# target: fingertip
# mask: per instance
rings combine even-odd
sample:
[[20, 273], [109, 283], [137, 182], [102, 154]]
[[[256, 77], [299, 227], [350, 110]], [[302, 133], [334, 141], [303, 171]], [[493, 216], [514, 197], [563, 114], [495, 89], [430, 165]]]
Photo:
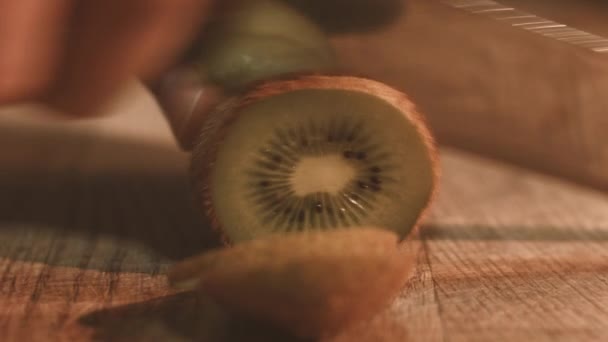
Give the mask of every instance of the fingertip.
[[166, 118], [177, 141], [181, 149], [185, 151], [192, 151], [204, 123], [209, 114], [226, 96], [221, 88], [210, 83], [205, 82], [197, 72], [188, 68], [181, 68], [169, 72], [151, 89], [162, 111]]
[[107, 109], [119, 95], [121, 91], [127, 83], [126, 78], [123, 82], [111, 82], [101, 85], [101, 80], [94, 88], [82, 82], [67, 83], [54, 87], [41, 98], [42, 102], [61, 115], [70, 118], [94, 118], [103, 116], [108, 112]]
[[[43, 102], [70, 116], [81, 117], [94, 117], [103, 114], [105, 106], [122, 90], [124, 86], [133, 76], [145, 81], [155, 79], [160, 74], [170, 68], [195, 35], [206, 13], [205, 4], [211, 1], [191, 0], [181, 0], [173, 2], [167, 2], [163, 0], [133, 0], [129, 1], [83, 2], [77, 7], [59, 77], [54, 82], [51, 93], [46, 96]], [[138, 17], [131, 14], [138, 13]]]
[[10, 104], [28, 101], [41, 97], [49, 87], [51, 81], [50, 77], [31, 76], [26, 73], [18, 73], [14, 69], [7, 72], [0, 70], [1, 77], [0, 80], [0, 104]]
[[6, 1], [0, 0], [0, 104], [28, 101], [32, 101], [49, 88], [57, 71], [57, 67], [61, 56], [61, 49], [66, 31], [65, 21], [69, 16], [70, 0], [42, 1], [32, 0]]

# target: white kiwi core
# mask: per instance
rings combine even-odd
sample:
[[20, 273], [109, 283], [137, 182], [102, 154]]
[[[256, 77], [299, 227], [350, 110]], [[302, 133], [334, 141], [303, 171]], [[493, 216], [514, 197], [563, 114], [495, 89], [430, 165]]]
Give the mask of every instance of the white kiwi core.
[[356, 170], [352, 165], [345, 161], [341, 155], [333, 154], [325, 156], [316, 156], [306, 157], [300, 160], [295, 169], [291, 179], [291, 183], [294, 191], [297, 196], [304, 196], [315, 193], [324, 192], [335, 194], [339, 193], [350, 182], [356, 178]]

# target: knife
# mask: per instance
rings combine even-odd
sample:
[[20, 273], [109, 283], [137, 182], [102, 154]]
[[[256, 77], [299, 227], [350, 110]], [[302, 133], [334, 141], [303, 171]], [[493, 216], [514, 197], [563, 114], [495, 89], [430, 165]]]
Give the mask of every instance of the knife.
[[608, 190], [608, 46], [606, 38], [493, 1], [485, 0], [408, 0], [402, 14], [384, 27], [366, 33], [338, 34], [331, 38], [342, 64], [349, 68], [385, 82], [406, 92], [425, 114], [440, 143], [464, 149], [604, 190]]
[[608, 53], [608, 39], [603, 37], [568, 26], [500, 3], [490, 0], [444, 0], [443, 3], [452, 7], [466, 11], [470, 13], [485, 16], [492, 19], [510, 26], [536, 33], [549, 39], [554, 39], [569, 44], [600, 53]]
[[[407, 93], [426, 116], [431, 127], [441, 144], [463, 149], [608, 191], [608, 95], [608, 39], [492, 0], [379, 0], [375, 1], [356, 1], [357, 6], [351, 6], [364, 13], [350, 14], [360, 23], [367, 13], [363, 4], [367, 3], [375, 25], [364, 29], [331, 31], [332, 23], [324, 26], [323, 20], [345, 21], [342, 7], [322, 2], [323, 10], [310, 12], [323, 14], [319, 24], [327, 28], [328, 36], [342, 68], [386, 83]], [[179, 73], [163, 85], [168, 95], [159, 102], [168, 114], [172, 127], [185, 138], [182, 147], [198, 132], [196, 124], [183, 124], [198, 121], [189, 114], [211, 106], [221, 95], [221, 89], [197, 89], [195, 80]], [[373, 9], [380, 7], [390, 14], [391, 4], [396, 4], [389, 18], [384, 23]], [[305, 7], [314, 6], [314, 2], [291, 1]], [[337, 13], [326, 13], [333, 8]], [[181, 87], [185, 91], [172, 91]]]

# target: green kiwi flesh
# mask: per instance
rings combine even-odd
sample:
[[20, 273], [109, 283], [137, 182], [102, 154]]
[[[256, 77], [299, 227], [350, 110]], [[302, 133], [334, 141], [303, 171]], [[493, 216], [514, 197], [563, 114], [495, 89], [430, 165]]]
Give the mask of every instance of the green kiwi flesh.
[[324, 32], [312, 21], [298, 10], [295, 9], [281, 0], [238, 0], [231, 2], [235, 5], [229, 7], [223, 16], [219, 17], [214, 26], [218, 30], [225, 34], [248, 34], [260, 36], [285, 38], [291, 40], [304, 47], [311, 48], [328, 48], [328, 43]]
[[240, 0], [230, 7], [209, 27], [199, 61], [199, 67], [205, 78], [230, 90], [238, 90], [251, 83], [287, 74], [315, 71], [331, 70], [335, 64], [333, 52], [324, 34], [311, 21], [280, 1], [268, 0]]
[[[369, 80], [349, 77], [310, 77], [308, 86], [263, 96], [235, 109], [217, 135], [209, 134], [207, 141], [201, 142], [193, 159], [193, 177], [211, 219], [228, 241], [240, 242], [276, 233], [371, 226], [382, 227], [404, 237], [414, 228], [434, 196], [437, 172], [433, 141], [421, 120], [405, 97], [383, 85]], [[398, 101], [385, 100], [384, 93], [400, 97]], [[213, 148], [209, 148], [209, 139], [215, 143]]]
[[230, 90], [237, 89], [260, 80], [271, 79], [275, 77], [296, 72], [317, 71], [328, 70], [333, 64], [332, 56], [322, 49], [317, 49], [304, 46], [288, 38], [259, 36], [248, 34], [241, 34], [223, 37], [219, 47], [211, 45], [205, 55], [204, 66], [208, 79]]

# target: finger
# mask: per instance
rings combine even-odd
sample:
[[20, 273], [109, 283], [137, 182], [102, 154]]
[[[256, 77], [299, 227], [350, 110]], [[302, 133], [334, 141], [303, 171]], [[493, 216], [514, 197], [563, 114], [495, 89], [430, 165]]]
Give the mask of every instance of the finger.
[[209, 114], [221, 101], [225, 99], [226, 95], [220, 87], [205, 81], [197, 71], [184, 67], [174, 69], [164, 75], [157, 84], [150, 88], [156, 98], [164, 114], [181, 149], [185, 151], [191, 151]]
[[71, 0], [18, 0], [0, 0], [0, 103], [29, 99], [41, 92], [48, 86], [54, 76], [65, 36], [66, 27], [65, 23], [68, 19]]
[[75, 115], [93, 115], [120, 87], [130, 76], [137, 76], [144, 79], [153, 77], [169, 66], [194, 37], [200, 28], [209, 6], [210, 0], [107, 0], [105, 1], [81, 1], [77, 9], [61, 79], [47, 99], [49, 103], [62, 111]]

